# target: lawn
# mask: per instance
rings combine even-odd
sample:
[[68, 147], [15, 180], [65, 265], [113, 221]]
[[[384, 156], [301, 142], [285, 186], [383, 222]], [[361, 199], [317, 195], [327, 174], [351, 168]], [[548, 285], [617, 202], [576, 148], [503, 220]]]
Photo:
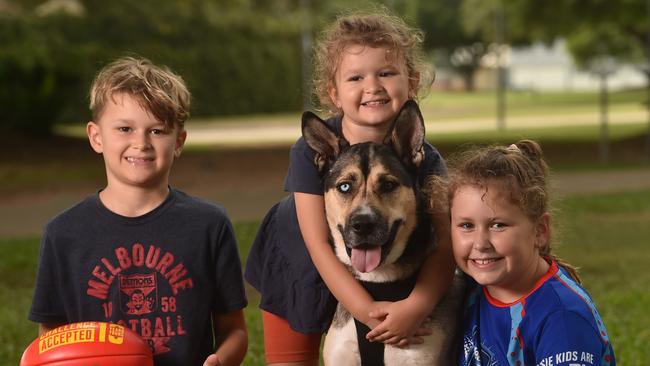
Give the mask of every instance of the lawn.
[[[645, 271], [650, 253], [647, 243], [650, 236], [650, 190], [633, 192], [566, 197], [556, 203], [555, 221], [556, 227], [555, 252], [578, 267], [586, 287], [596, 302], [605, 321], [620, 365], [646, 365], [650, 359], [650, 316], [646, 313], [650, 306], [650, 273]], [[443, 134], [431, 134], [427, 137], [447, 157], [469, 141], [473, 143], [509, 143], [525, 137], [539, 140], [544, 148], [545, 154], [555, 171], [606, 169], [616, 169], [624, 167], [647, 167], [648, 162], [644, 158], [645, 136], [648, 126], [644, 119], [611, 125], [612, 159], [608, 165], [598, 160], [598, 142], [600, 130], [598, 125], [551, 128], [518, 128], [513, 124], [505, 131], [450, 132]], [[18, 154], [0, 155], [0, 197], [11, 197], [16, 192], [46, 191], [52, 189], [73, 189], [84, 184], [103, 181], [103, 170], [99, 157], [89, 153], [86, 141], [66, 140], [67, 144], [36, 144], [10, 138], [9, 144]], [[36, 335], [36, 326], [26, 320], [32, 294], [38, 255], [38, 237], [23, 238], [0, 238], [0, 310], [0, 366], [17, 364], [23, 349]], [[507, 96], [508, 116], [566, 115], [592, 113], [598, 110], [598, 95], [594, 93], [552, 93], [510, 92]], [[445, 120], [484, 119], [494, 117], [495, 105], [494, 95], [489, 93], [470, 93], [433, 92], [420, 103], [427, 121]], [[247, 292], [250, 304], [245, 312], [251, 344], [244, 365], [263, 365], [263, 345], [257, 293], [249, 288]], [[281, 124], [299, 119], [298, 112], [286, 114], [236, 117], [189, 121], [198, 124], [244, 123], [262, 123]], [[641, 111], [646, 90], [615, 92], [610, 97], [610, 111]], [[235, 222], [242, 260], [246, 257], [257, 227], [258, 222]], [[62, 126], [68, 135], [83, 135], [83, 129], [78, 126]], [[200, 169], [213, 169], [208, 160], [194, 159], [203, 164]], [[212, 147], [206, 148], [207, 154], [213, 154]]]
[[[599, 105], [599, 94], [587, 91], [583, 92], [538, 92], [528, 91], [524, 92], [510, 91], [505, 94], [505, 106], [506, 114], [510, 116], [557, 114], [569, 114], [598, 111]], [[431, 116], [434, 120], [464, 118], [479, 118], [495, 115], [497, 106], [495, 93], [487, 91], [468, 93], [464, 92], [432, 91], [420, 103], [424, 117]], [[642, 89], [632, 90], [612, 91], [609, 96], [609, 107], [611, 111], [628, 111], [642, 109], [647, 96], [646, 91]]]
[[[646, 365], [650, 357], [650, 316], [646, 313], [650, 306], [650, 272], [646, 271], [650, 250], [646, 244], [650, 235], [650, 191], [615, 193], [603, 195], [586, 195], [564, 198], [556, 203], [555, 221], [556, 225], [555, 250], [559, 256], [579, 267], [583, 282], [595, 301], [605, 321], [614, 346], [618, 364], [629, 366]], [[26, 320], [35, 275], [38, 250], [38, 238], [21, 239], [0, 239], [0, 278], [4, 278], [0, 286], [0, 297], [4, 300], [0, 305], [0, 365], [16, 365], [24, 347], [36, 336], [36, 326]], [[250, 337], [250, 347], [244, 365], [263, 365], [261, 326], [257, 309], [258, 295], [253, 291], [249, 291], [250, 304], [246, 311]], [[235, 223], [235, 229], [239, 240], [242, 259], [246, 258], [257, 226], [255, 222]]]

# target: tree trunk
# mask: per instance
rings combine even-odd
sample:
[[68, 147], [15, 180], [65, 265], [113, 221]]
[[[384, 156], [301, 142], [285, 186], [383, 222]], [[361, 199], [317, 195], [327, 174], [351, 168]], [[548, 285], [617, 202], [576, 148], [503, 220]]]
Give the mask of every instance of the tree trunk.
[[600, 155], [602, 163], [608, 164], [610, 160], [610, 146], [609, 137], [608, 114], [608, 87], [607, 80], [608, 76], [604, 73], [600, 75], [600, 110], [601, 114], [600, 143]]
[[648, 129], [646, 139], [646, 159], [650, 161], [650, 67], [649, 67], [645, 74], [646, 74], [647, 92], [646, 108], [648, 112], [647, 119], [648, 117]]

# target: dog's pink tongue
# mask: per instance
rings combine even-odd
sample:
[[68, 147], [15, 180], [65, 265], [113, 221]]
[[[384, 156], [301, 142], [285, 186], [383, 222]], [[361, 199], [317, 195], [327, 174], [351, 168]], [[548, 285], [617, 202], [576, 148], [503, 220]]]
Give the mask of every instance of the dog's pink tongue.
[[381, 248], [378, 246], [367, 250], [356, 249], [352, 249], [351, 254], [351, 261], [354, 268], [363, 273], [372, 271], [378, 266], [381, 258]]

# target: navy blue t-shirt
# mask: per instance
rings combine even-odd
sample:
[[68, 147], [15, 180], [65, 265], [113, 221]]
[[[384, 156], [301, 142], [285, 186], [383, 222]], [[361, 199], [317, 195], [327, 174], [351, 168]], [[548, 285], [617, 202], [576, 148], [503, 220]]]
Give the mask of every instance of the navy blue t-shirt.
[[138, 217], [125, 217], [112, 212], [103, 205], [96, 193], [54, 218], [45, 228], [40, 251], [40, 260], [35, 291], [29, 316], [30, 320], [41, 323], [68, 323], [84, 321], [103, 321], [121, 324], [142, 336], [152, 348], [156, 365], [202, 365], [207, 356], [215, 351], [211, 316], [213, 312], [225, 313], [243, 309], [247, 304], [236, 242], [232, 226], [223, 208], [170, 188], [170, 193], [163, 203], [148, 213]]

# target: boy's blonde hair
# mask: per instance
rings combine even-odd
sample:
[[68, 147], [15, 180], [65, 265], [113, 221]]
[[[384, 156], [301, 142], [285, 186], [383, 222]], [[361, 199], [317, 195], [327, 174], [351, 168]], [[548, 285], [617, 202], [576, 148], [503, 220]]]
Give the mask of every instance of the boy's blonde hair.
[[[550, 212], [548, 179], [549, 169], [539, 144], [531, 140], [522, 140], [509, 146], [490, 146], [466, 151], [450, 161], [452, 167], [448, 181], [435, 176], [427, 182], [427, 188], [430, 210], [438, 212], [449, 208], [449, 204], [460, 187], [468, 185], [478, 187], [487, 191], [490, 184], [496, 183], [502, 188], [502, 192], [506, 192], [511, 203], [519, 207], [532, 222], [538, 222], [545, 214]], [[539, 251], [541, 256], [554, 259], [580, 284], [580, 280], [577, 271], [573, 266], [554, 255], [550, 241]]]
[[169, 128], [183, 130], [185, 122], [189, 116], [190, 100], [190, 94], [183, 79], [165, 66], [159, 67], [146, 58], [122, 57], [105, 66], [94, 79], [90, 91], [90, 109], [92, 113], [93, 120], [98, 121], [108, 101], [117, 93], [125, 93], [135, 98], [141, 106]]
[[350, 46], [355, 45], [374, 47], [384, 47], [391, 51], [395, 51], [393, 57], [401, 57], [405, 61], [409, 80], [409, 98], [416, 98], [421, 90], [429, 87], [433, 81], [433, 73], [430, 66], [426, 64], [422, 45], [424, 37], [421, 31], [409, 26], [399, 17], [390, 15], [384, 11], [370, 14], [359, 13], [339, 17], [332, 25], [325, 29], [315, 47], [314, 92], [322, 109], [327, 113], [335, 115], [341, 112], [329, 97], [328, 88], [335, 86], [335, 76], [345, 49]]

